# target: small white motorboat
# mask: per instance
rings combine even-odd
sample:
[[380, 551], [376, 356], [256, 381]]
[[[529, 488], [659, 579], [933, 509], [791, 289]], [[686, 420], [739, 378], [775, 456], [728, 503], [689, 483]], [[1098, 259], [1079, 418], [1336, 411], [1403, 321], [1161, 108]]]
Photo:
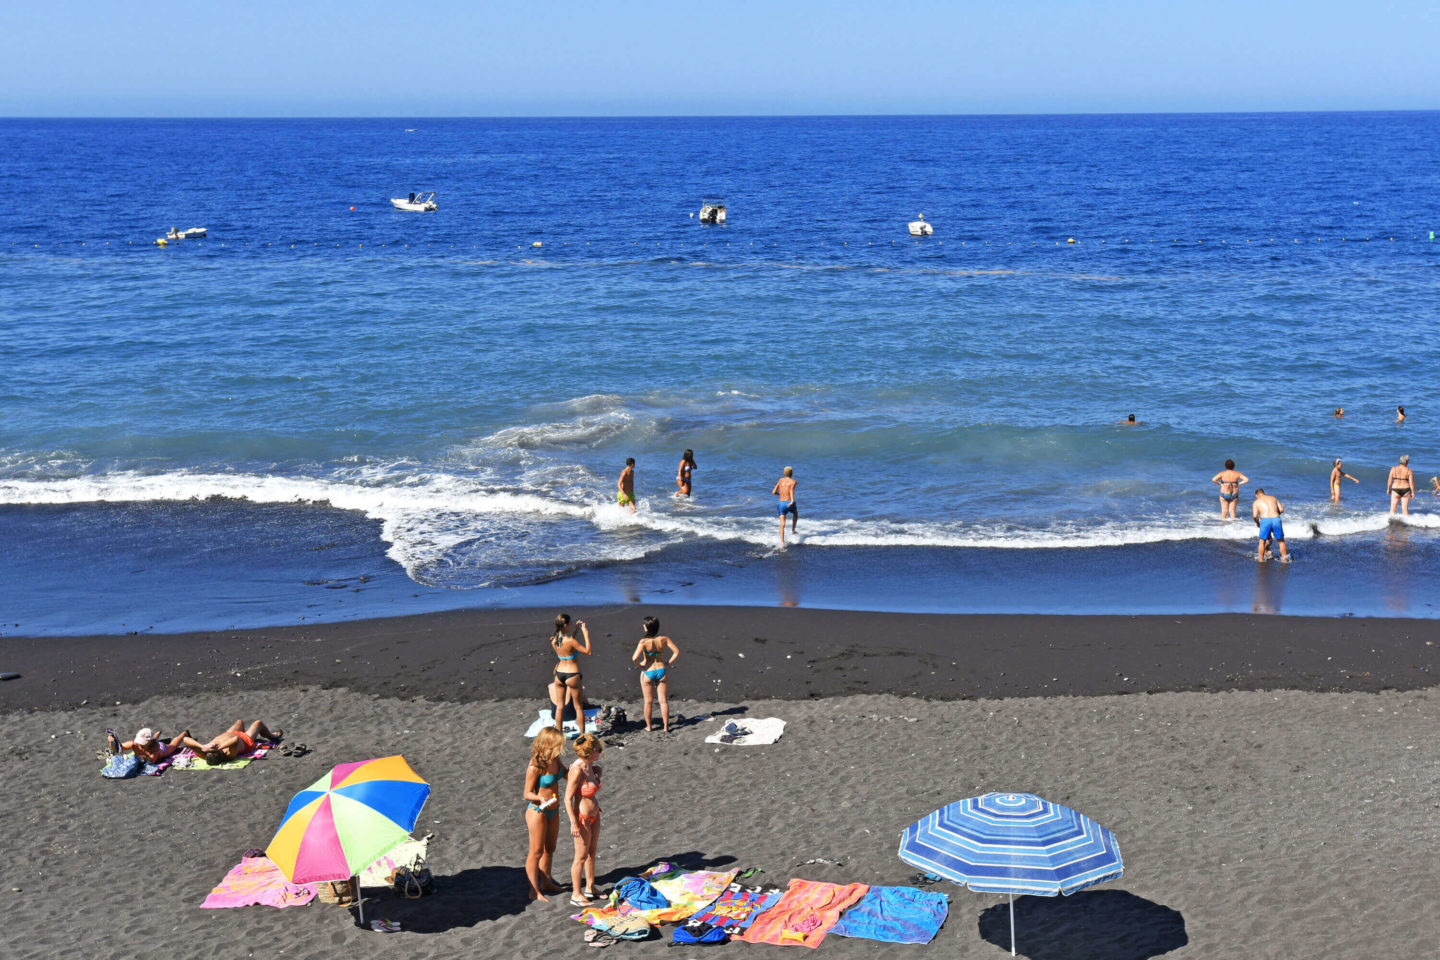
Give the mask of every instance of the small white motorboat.
[[726, 209], [724, 197], [703, 197], [699, 218], [702, 224], [717, 224], [722, 225], [726, 223]]
[[909, 234], [914, 237], [927, 236], [933, 235], [933, 228], [931, 224], [926, 221], [922, 212], [916, 221], [912, 221], [908, 225]]
[[435, 199], [435, 192], [427, 194], [410, 193], [407, 198], [392, 198], [391, 203], [398, 210], [422, 212], [438, 210], [438, 205]]
[[204, 238], [207, 236], [207, 229], [202, 227], [181, 230], [177, 227], [173, 227], [168, 230], [165, 238], [172, 241], [177, 240]]

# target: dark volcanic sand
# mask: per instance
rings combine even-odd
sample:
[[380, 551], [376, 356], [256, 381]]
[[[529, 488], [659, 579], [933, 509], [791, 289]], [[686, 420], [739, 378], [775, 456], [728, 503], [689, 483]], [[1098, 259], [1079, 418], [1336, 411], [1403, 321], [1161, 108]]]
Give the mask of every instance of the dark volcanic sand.
[[[654, 612], [683, 649], [670, 695], [693, 698], [797, 698], [886, 693], [936, 699], [1108, 694], [1192, 690], [1293, 689], [1315, 691], [1368, 691], [1427, 688], [1440, 680], [1440, 620], [1299, 618], [1240, 615], [1102, 617], [896, 614], [763, 608], [623, 606], [570, 612], [590, 623], [596, 654], [580, 662], [590, 697], [631, 696], [637, 686], [630, 659], [644, 613]], [[554, 611], [499, 610], [448, 612], [393, 619], [201, 634], [76, 638], [0, 638], [0, 670], [24, 673], [23, 679], [0, 684], [0, 709], [37, 709], [99, 701], [132, 701], [163, 692], [235, 691], [307, 684], [344, 686], [357, 691], [448, 700], [498, 699], [539, 696], [554, 659], [547, 645]]]

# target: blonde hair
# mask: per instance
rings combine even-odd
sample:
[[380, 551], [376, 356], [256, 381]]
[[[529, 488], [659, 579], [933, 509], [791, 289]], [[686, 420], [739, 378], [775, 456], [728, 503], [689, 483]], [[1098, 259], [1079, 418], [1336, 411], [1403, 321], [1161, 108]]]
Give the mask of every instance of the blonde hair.
[[789, 477], [793, 476], [793, 467], [789, 466], [785, 466], [783, 472], [784, 476]]
[[560, 731], [552, 727], [545, 727], [540, 730], [536, 736], [532, 745], [531, 765], [544, 773], [548, 772], [552, 764], [557, 760], [564, 748], [564, 738]]
[[585, 759], [598, 754], [604, 749], [599, 737], [592, 733], [588, 732], [578, 737], [574, 742], [573, 749], [577, 756]]

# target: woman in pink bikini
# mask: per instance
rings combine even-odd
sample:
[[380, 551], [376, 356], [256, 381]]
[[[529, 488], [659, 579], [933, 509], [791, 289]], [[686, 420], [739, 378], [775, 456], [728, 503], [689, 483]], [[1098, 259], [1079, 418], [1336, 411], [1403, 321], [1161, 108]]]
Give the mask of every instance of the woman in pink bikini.
[[572, 907], [589, 907], [595, 896], [595, 863], [601, 828], [601, 808], [596, 797], [601, 787], [601, 767], [599, 762], [604, 746], [594, 733], [586, 733], [577, 738], [573, 745], [578, 760], [569, 766], [565, 798], [565, 807], [575, 845], [574, 860], [572, 864], [572, 895], [569, 902]]

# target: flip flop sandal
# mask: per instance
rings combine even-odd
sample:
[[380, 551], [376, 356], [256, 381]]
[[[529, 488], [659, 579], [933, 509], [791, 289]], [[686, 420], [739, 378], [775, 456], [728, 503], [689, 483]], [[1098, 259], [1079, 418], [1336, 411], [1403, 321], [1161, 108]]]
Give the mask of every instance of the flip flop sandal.
[[595, 937], [587, 939], [588, 945], [595, 948], [606, 948], [617, 942], [618, 938], [613, 935], [606, 932], [591, 929], [590, 933], [594, 933]]
[[586, 902], [572, 896], [569, 900], [569, 904], [570, 906], [582, 909], [586, 909], [595, 905], [593, 902]]

